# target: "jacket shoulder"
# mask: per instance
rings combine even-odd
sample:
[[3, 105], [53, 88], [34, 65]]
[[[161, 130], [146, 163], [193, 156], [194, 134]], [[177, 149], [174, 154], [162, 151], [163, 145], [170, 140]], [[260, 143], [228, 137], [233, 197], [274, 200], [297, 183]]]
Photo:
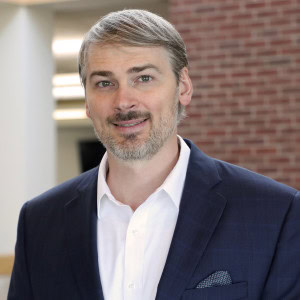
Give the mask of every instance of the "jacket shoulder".
[[277, 199], [279, 195], [293, 197], [297, 192], [297, 190], [285, 184], [275, 181], [275, 180], [242, 167], [235, 165], [217, 159], [213, 159], [223, 183], [228, 186], [235, 187], [240, 191], [244, 191], [250, 195], [254, 193], [258, 193], [262, 195], [275, 195]]
[[27, 208], [36, 207], [40, 207], [45, 206], [49, 207], [54, 206], [63, 206], [73, 199], [82, 190], [86, 189], [90, 185], [97, 183], [98, 172], [99, 166], [88, 171], [83, 173], [76, 177], [68, 180], [65, 182], [58, 185], [39, 195], [26, 203]]

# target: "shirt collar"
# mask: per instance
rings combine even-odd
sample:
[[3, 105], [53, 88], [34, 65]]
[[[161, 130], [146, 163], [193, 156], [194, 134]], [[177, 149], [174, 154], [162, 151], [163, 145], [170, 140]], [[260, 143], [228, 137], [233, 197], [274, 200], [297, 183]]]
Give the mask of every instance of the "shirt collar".
[[[175, 206], [179, 209], [181, 198], [185, 181], [188, 164], [190, 153], [190, 149], [181, 137], [178, 135], [178, 140], [180, 147], [180, 152], [178, 160], [174, 168], [169, 174], [163, 183], [155, 192], [163, 190], [167, 193], [173, 202]], [[114, 198], [107, 184], [106, 179], [107, 169], [108, 171], [107, 151], [103, 157], [100, 163], [98, 175], [97, 192], [97, 214], [99, 219], [100, 217], [101, 203], [105, 197], [119, 205], [123, 205]]]
[[188, 164], [190, 153], [190, 149], [181, 137], [177, 135], [180, 148], [180, 152], [178, 160], [174, 168], [169, 174], [159, 189], [165, 191], [170, 197], [177, 208], [179, 209], [182, 193], [185, 181]]

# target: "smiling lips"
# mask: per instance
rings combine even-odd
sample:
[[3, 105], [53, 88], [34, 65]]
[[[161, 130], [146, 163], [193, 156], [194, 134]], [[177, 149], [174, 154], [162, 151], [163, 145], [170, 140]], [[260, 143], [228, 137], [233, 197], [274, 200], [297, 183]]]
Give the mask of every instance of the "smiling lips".
[[138, 120], [132, 120], [126, 121], [122, 121], [115, 123], [116, 122], [112, 123], [116, 126], [121, 127], [132, 127], [140, 124], [146, 121], [148, 119], [140, 119]]

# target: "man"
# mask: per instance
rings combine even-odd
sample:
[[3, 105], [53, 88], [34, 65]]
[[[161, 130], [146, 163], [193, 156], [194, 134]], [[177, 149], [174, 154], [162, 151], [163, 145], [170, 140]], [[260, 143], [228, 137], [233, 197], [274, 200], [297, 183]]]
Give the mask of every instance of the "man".
[[180, 36], [171, 24], [154, 14], [140, 10], [125, 10], [104, 16], [86, 35], [81, 49], [79, 63], [81, 79], [85, 89], [87, 115], [93, 122], [97, 136], [108, 150], [99, 167], [61, 185], [26, 203], [21, 210], [16, 248], [16, 255], [8, 299], [56, 299], [148, 300], [235, 299], [300, 299], [300, 194], [294, 189], [252, 172], [206, 156], [191, 142], [177, 136], [177, 125], [184, 116], [184, 108], [189, 104], [192, 94], [192, 84], [188, 74], [185, 46]]

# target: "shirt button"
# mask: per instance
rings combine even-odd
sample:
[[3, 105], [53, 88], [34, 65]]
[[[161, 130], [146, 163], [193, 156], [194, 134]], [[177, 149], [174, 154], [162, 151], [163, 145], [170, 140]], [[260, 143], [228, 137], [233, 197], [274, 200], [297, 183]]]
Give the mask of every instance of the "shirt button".
[[138, 230], [134, 229], [133, 231], [132, 229], [132, 234], [135, 235], [139, 234], [138, 233]]
[[134, 283], [130, 283], [128, 286], [129, 289], [134, 289], [135, 287]]

